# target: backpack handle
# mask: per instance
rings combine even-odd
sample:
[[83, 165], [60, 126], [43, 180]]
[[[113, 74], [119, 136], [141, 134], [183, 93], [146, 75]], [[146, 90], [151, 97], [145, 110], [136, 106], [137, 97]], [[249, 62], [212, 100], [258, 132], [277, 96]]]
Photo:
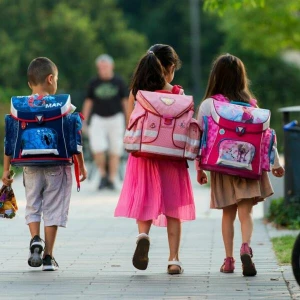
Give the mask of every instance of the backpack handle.
[[253, 106], [249, 103], [242, 102], [236, 101], [230, 101], [231, 104], [239, 105], [249, 107]]

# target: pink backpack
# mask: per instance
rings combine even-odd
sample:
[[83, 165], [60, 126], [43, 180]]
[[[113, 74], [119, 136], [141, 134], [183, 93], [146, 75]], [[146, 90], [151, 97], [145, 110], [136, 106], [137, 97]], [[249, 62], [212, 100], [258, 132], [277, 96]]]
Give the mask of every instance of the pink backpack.
[[194, 111], [194, 105], [192, 96], [188, 96], [181, 94], [175, 94], [159, 92], [140, 91], [137, 94], [135, 107], [130, 117], [129, 124], [124, 137], [124, 141], [125, 149], [130, 152], [135, 156], [142, 157], [147, 157], [169, 159], [187, 159], [192, 160], [196, 158], [199, 153], [201, 132], [198, 124], [196, 120], [192, 118]]
[[274, 155], [273, 146], [276, 142], [276, 138], [275, 131], [269, 128], [270, 120], [270, 111], [265, 109], [256, 108], [256, 100], [252, 99], [252, 106], [239, 102], [230, 102], [221, 94], [210, 97], [213, 98], [210, 117], [203, 117], [203, 133], [201, 142], [200, 159], [199, 165], [201, 169], [239, 176], [252, 179], [259, 179], [263, 171], [270, 171], [270, 165], [274, 160]]

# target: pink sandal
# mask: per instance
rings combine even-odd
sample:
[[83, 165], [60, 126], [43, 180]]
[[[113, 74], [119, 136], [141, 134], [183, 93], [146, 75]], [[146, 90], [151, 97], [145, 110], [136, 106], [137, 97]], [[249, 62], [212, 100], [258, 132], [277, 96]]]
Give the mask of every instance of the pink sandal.
[[243, 243], [240, 250], [240, 255], [242, 263], [243, 273], [244, 276], [255, 276], [257, 273], [255, 266], [255, 265], [252, 260], [253, 254], [251, 247], [249, 247], [248, 243]]
[[224, 260], [224, 262], [220, 269], [220, 272], [227, 273], [233, 273], [235, 268], [235, 261], [233, 257], [226, 257]]

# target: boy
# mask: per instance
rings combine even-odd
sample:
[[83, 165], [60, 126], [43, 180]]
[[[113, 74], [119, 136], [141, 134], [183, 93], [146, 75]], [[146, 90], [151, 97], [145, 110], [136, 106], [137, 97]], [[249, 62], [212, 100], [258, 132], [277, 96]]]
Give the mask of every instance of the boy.
[[[23, 173], [26, 198], [26, 223], [28, 224], [30, 232], [32, 238], [30, 242], [28, 264], [32, 267], [39, 267], [43, 264], [42, 271], [55, 271], [59, 267], [53, 256], [53, 250], [58, 227], [66, 227], [71, 194], [72, 179], [71, 170], [71, 166], [48, 166], [44, 167], [24, 167]], [[50, 59], [44, 57], [40, 57], [33, 60], [29, 65], [27, 72], [28, 80], [28, 84], [33, 94], [45, 95], [57, 93], [58, 70], [56, 66]], [[10, 185], [13, 180], [9, 179], [10, 161], [10, 156], [4, 155], [4, 168], [2, 180], [5, 185]], [[79, 165], [81, 178], [80, 181], [84, 181], [88, 175], [84, 164], [83, 153], [76, 155]], [[45, 240], [45, 248], [43, 249], [43, 244], [40, 235], [40, 221], [43, 213]], [[44, 249], [44, 254], [42, 255]]]

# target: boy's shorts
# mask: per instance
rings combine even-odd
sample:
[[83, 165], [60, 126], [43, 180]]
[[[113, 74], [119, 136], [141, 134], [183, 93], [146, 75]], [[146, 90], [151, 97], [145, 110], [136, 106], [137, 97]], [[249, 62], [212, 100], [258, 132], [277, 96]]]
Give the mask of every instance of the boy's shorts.
[[43, 214], [44, 226], [55, 226], [66, 227], [71, 195], [72, 181], [71, 166], [50, 166], [48, 167], [24, 167], [23, 175], [26, 197], [27, 202], [25, 216], [27, 224], [34, 222], [41, 222], [41, 218]]
[[92, 115], [91, 120], [89, 127], [89, 136], [90, 146], [92, 153], [100, 153], [108, 151], [112, 155], [122, 156], [124, 147], [123, 144], [123, 139], [125, 131], [125, 121], [123, 113], [119, 113], [109, 117], [104, 117], [94, 114]]

